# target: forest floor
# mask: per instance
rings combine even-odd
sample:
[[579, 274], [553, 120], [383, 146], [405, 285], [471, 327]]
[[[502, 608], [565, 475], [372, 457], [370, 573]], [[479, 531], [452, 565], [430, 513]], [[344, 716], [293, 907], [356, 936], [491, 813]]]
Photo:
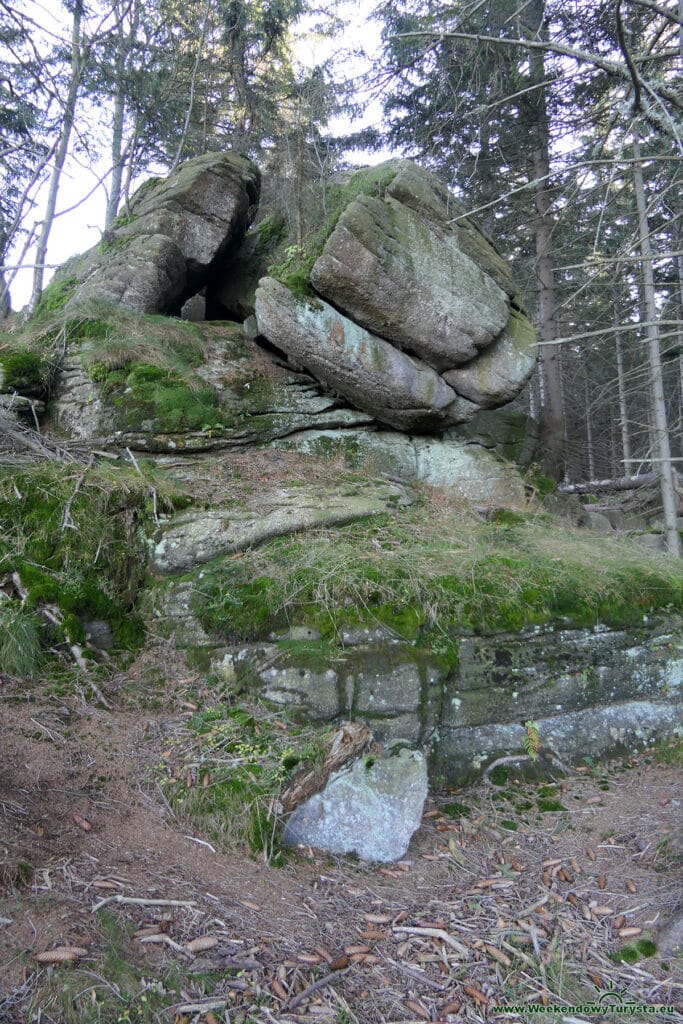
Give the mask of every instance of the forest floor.
[[[175, 814], [154, 780], [171, 732], [189, 716], [187, 691], [196, 681], [172, 648], [161, 646], [96, 695], [90, 688], [57, 693], [54, 687], [0, 678], [0, 1024], [43, 1024], [176, 1022], [388, 1024], [411, 1021], [533, 1021], [544, 1015], [514, 1004], [556, 1005], [553, 1016], [566, 1022], [629, 1019], [679, 1020], [683, 999], [682, 963], [655, 950], [651, 941], [683, 898], [680, 859], [681, 793], [679, 767], [649, 753], [622, 763], [581, 769], [549, 789], [528, 782], [486, 783], [464, 790], [432, 793], [404, 861], [386, 867], [305, 851], [292, 854], [277, 868], [242, 848], [221, 848]], [[144, 693], [151, 656], [164, 688]]]

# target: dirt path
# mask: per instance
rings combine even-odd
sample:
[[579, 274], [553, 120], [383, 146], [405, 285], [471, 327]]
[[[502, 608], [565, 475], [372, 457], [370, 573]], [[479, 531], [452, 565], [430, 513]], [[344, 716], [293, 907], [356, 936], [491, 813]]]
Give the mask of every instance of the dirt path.
[[[182, 666], [162, 664], [164, 687], [132, 710], [121, 679], [107, 691], [105, 705], [4, 680], [0, 685], [0, 863], [3, 897], [0, 906], [0, 1022], [216, 1022], [329, 1021], [337, 1024], [418, 1021], [538, 1020], [531, 1012], [493, 1010], [499, 1003], [564, 1002], [570, 1007], [614, 993], [612, 1000], [681, 1007], [683, 983], [675, 958], [651, 953], [642, 940], [655, 933], [681, 899], [679, 830], [681, 826], [680, 770], [644, 756], [630, 764], [576, 774], [551, 793], [528, 784], [484, 785], [464, 792], [434, 794], [404, 862], [389, 868], [311, 854], [292, 857], [284, 868], [272, 868], [242, 852], [220, 851], [173, 816], [152, 778], [169, 729], [184, 715]], [[78, 948], [72, 963], [40, 963], [34, 958], [57, 947]], [[614, 963], [614, 951], [641, 941], [637, 962]], [[565, 1020], [620, 1019], [615, 1013], [566, 1011]], [[657, 1020], [681, 1019], [663, 1010]], [[653, 1019], [645, 1010], [630, 1019]]]

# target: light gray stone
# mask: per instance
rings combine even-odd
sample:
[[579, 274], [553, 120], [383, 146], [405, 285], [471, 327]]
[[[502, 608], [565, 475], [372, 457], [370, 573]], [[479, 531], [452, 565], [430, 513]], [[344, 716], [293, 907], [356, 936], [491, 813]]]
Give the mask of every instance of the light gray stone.
[[275, 665], [264, 670], [260, 676], [264, 686], [262, 693], [266, 699], [283, 706], [295, 708], [304, 713], [312, 720], [332, 720], [340, 713], [340, 706], [337, 673], [331, 668], [318, 672], [302, 667], [279, 667]]
[[331, 776], [323, 792], [315, 795], [295, 810], [286, 823], [283, 837], [285, 844], [310, 846], [338, 854], [355, 854], [363, 860], [390, 863], [404, 857], [411, 837], [420, 825], [428, 789], [427, 768], [424, 756], [418, 751], [399, 746], [385, 756], [357, 760], [349, 767]]
[[609, 518], [601, 512], [594, 511], [589, 508], [584, 508], [581, 514], [580, 524], [586, 528], [596, 532], [605, 533], [611, 533], [613, 529]]
[[463, 422], [475, 414], [477, 406], [456, 394], [436, 371], [420, 360], [405, 354], [385, 340], [373, 334], [340, 313], [328, 303], [315, 299], [298, 299], [283, 285], [272, 278], [263, 278], [256, 293], [256, 314], [260, 332], [297, 363], [305, 367], [315, 378], [343, 395], [354, 405], [384, 423], [402, 430], [421, 430]]
[[657, 952], [660, 957], [670, 957], [683, 958], [683, 906], [679, 906], [672, 917], [657, 935]]
[[273, 442], [274, 447], [320, 456], [342, 454], [350, 465], [366, 464], [376, 471], [383, 471], [408, 482], [422, 482], [440, 488], [463, 499], [482, 504], [511, 505], [523, 503], [525, 499], [524, 481], [515, 466], [502, 460], [481, 445], [465, 442], [454, 437], [444, 439], [413, 437], [394, 432], [366, 430], [362, 428], [340, 430], [303, 431], [284, 439]]
[[368, 516], [383, 514], [410, 503], [411, 499], [401, 485], [364, 482], [360, 485], [324, 487], [311, 484], [292, 488], [272, 488], [261, 492], [244, 508], [218, 509], [192, 509], [170, 517], [163, 522], [152, 546], [151, 559], [153, 570], [164, 573], [179, 573], [223, 555], [262, 543], [275, 537], [314, 527], [339, 525]]

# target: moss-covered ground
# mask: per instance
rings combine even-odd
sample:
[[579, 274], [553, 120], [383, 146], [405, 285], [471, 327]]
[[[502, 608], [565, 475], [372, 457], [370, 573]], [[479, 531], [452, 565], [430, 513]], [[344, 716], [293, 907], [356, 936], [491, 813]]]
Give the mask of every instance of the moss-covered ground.
[[145, 576], [145, 552], [140, 527], [145, 517], [153, 515], [153, 506], [172, 508], [171, 495], [181, 496], [152, 465], [92, 465], [43, 462], [39, 464], [0, 467], [0, 577], [13, 592], [13, 599], [0, 603], [0, 655], [3, 670], [14, 675], [31, 676], [40, 668], [45, 651], [58, 649], [62, 644], [82, 644], [85, 639], [85, 623], [96, 619], [108, 623], [115, 646], [135, 649], [145, 636], [142, 621], [133, 608], [138, 590]]
[[509, 631], [559, 621], [574, 626], [635, 626], [656, 609], [683, 609], [683, 566], [663, 556], [654, 556], [633, 543], [576, 530], [542, 513], [508, 513], [488, 522], [432, 492], [391, 516], [360, 522], [333, 531], [322, 530], [276, 540], [233, 559], [202, 566], [194, 607], [205, 629], [226, 639], [253, 640], [292, 623], [305, 622], [316, 627], [326, 639], [334, 639], [344, 626], [386, 624], [407, 640], [418, 640], [435, 651], [448, 649], [452, 635]]

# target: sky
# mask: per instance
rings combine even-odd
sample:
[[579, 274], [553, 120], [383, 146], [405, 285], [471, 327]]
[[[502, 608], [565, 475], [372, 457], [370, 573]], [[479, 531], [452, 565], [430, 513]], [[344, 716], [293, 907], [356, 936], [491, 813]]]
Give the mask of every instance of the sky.
[[[86, 251], [101, 240], [107, 198], [106, 185], [107, 162], [104, 158], [92, 164], [85, 157], [70, 154], [61, 179], [56, 219], [50, 236], [47, 263], [58, 266], [75, 254]], [[348, 46], [359, 40], [370, 54], [379, 47], [379, 26], [366, 18], [367, 4], [360, 0], [345, 0], [343, 7], [350, 24], [344, 33], [344, 45]], [[46, 32], [68, 38], [71, 17], [58, 0], [31, 0], [25, 7], [45, 28]], [[339, 41], [311, 37], [304, 22], [296, 51], [297, 56], [303, 66], [313, 66], [333, 55], [339, 48]], [[31, 293], [33, 271], [29, 268], [18, 272], [11, 287], [12, 308], [19, 311], [28, 301]], [[379, 101], [370, 102], [362, 120], [353, 124], [356, 128], [379, 122], [381, 111]], [[379, 162], [390, 154], [380, 153], [355, 153], [353, 162], [366, 164]], [[47, 184], [38, 195], [34, 221], [40, 221], [47, 197]], [[81, 103], [80, 114], [88, 113], [88, 123], [106, 122], [107, 112], [85, 111]], [[348, 120], [338, 119], [331, 126], [333, 131], [345, 132], [349, 127]], [[52, 268], [46, 271], [44, 285], [48, 283], [54, 272]], [[24, 261], [30, 264], [33, 256], [29, 251]], [[363, 69], [359, 63], [353, 73], [360, 73]], [[15, 254], [7, 260], [11, 265], [16, 258]]]

